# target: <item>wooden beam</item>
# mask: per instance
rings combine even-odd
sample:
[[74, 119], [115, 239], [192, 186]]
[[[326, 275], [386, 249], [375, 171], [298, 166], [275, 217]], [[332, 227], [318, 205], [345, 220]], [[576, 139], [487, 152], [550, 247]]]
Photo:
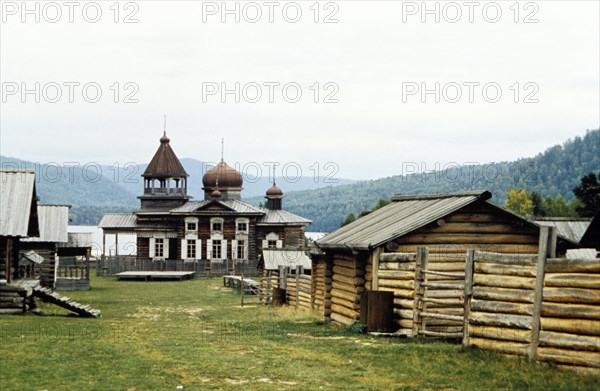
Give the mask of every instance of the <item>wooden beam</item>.
[[468, 250], [466, 254], [465, 269], [464, 297], [464, 306], [463, 329], [463, 338], [462, 342], [463, 346], [469, 346], [469, 317], [471, 308], [471, 304], [473, 292], [474, 261], [474, 257], [475, 253], [474, 250]]
[[543, 296], [545, 269], [545, 264], [548, 254], [553, 250], [548, 246], [551, 246], [553, 242], [552, 236], [556, 236], [556, 231], [554, 227], [548, 227], [542, 226], [540, 230], [538, 260], [536, 272], [536, 279], [534, 295], [532, 323], [532, 333], [531, 340], [528, 351], [528, 357], [532, 360], [537, 359], [537, 350], [539, 343], [541, 308]]

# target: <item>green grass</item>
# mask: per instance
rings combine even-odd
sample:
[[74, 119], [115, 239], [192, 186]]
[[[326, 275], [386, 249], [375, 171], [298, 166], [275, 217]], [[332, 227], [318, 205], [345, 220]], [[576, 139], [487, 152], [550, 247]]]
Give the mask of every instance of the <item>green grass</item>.
[[174, 390], [181, 385], [186, 389], [311, 389], [486, 390], [490, 389], [541, 390], [599, 389], [600, 377], [579, 374], [475, 349], [463, 349], [457, 345], [435, 341], [376, 338], [368, 335], [351, 333], [344, 328], [323, 324], [316, 314], [292, 309], [257, 306], [240, 308], [239, 294], [221, 286], [221, 279], [200, 279], [178, 282], [127, 282], [106, 278], [93, 278], [91, 292], [65, 292], [69, 296], [104, 311], [101, 319], [78, 318], [55, 306], [40, 304], [44, 315], [0, 315], [0, 387], [4, 390], [146, 390], [151, 389]]

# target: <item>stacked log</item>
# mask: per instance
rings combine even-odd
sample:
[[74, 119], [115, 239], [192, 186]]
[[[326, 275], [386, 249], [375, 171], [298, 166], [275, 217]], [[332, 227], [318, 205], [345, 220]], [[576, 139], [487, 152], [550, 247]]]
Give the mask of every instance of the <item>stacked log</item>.
[[366, 264], [358, 259], [357, 256], [349, 255], [335, 254], [333, 261], [331, 291], [331, 320], [343, 324], [349, 325], [355, 320], [359, 320], [360, 299], [360, 295], [365, 289], [365, 282]]
[[330, 307], [331, 303], [331, 284], [332, 282], [331, 277], [332, 273], [331, 268], [328, 268], [324, 258], [317, 262], [313, 262], [313, 298], [314, 296], [313, 303], [314, 309], [322, 312], [325, 317], [329, 317], [331, 313]]
[[541, 326], [539, 336], [539, 345], [537, 349], [537, 358], [542, 361], [552, 361], [562, 365], [585, 367], [600, 368], [600, 259], [578, 260], [556, 259], [547, 259], [545, 266], [545, 273], [542, 304], [541, 309]]
[[492, 349], [504, 353], [528, 356], [532, 337], [536, 275], [537, 254], [507, 254], [491, 253], [476, 251], [474, 259], [474, 267], [472, 293], [468, 321], [468, 340], [470, 344], [487, 349]]
[[416, 253], [384, 253], [379, 256], [379, 265], [377, 273], [378, 279], [378, 286], [375, 288], [380, 291], [389, 291], [394, 293], [394, 320], [399, 328], [398, 333], [412, 336], [413, 322], [414, 291], [415, 285], [415, 269]]

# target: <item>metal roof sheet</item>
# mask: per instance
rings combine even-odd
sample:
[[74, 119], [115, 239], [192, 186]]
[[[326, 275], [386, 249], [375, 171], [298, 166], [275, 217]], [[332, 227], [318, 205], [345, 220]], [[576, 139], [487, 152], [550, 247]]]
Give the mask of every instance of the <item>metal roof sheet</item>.
[[39, 236], [23, 239], [24, 241], [33, 242], [68, 242], [68, 236], [67, 232], [69, 219], [69, 210], [70, 206], [66, 205], [38, 205], [37, 209], [38, 213], [39, 227]]
[[[171, 212], [176, 213], [186, 213], [201, 212], [201, 209], [208, 205], [213, 203], [220, 204], [226, 208], [230, 209], [234, 212], [248, 214], [263, 214], [265, 211], [253, 205], [240, 200], [205, 200], [201, 201], [190, 201], [179, 207], [172, 209]], [[215, 213], [212, 209], [210, 212]]]
[[312, 223], [312, 221], [303, 217], [299, 216], [287, 211], [283, 210], [277, 210], [263, 209], [264, 215], [258, 220], [257, 224], [260, 225], [292, 224], [299, 224], [306, 225]]
[[316, 243], [319, 248], [349, 248], [361, 250], [367, 250], [399, 237], [445, 216], [480, 199], [486, 200], [492, 196], [486, 191], [475, 192], [401, 197], [394, 197], [391, 203], [358, 219], [351, 223], [327, 235]]
[[304, 251], [294, 250], [264, 250], [263, 251], [263, 257], [266, 270], [277, 270], [279, 266], [293, 267], [300, 266], [307, 270], [311, 268], [311, 260]]
[[38, 225], [36, 216], [32, 214], [32, 204], [37, 205], [35, 186], [35, 175], [33, 171], [16, 171], [0, 170], [0, 236], [14, 236], [25, 237], [29, 234], [38, 234]]
[[137, 224], [137, 218], [135, 214], [113, 213], [104, 214], [101, 220], [98, 225], [99, 228], [106, 229], [136, 228]]
[[588, 228], [590, 224], [590, 220], [577, 220], [555, 219], [545, 219], [541, 220], [536, 220], [535, 223], [541, 226], [549, 226], [556, 227], [558, 235], [570, 240], [575, 243], [579, 243], [584, 234]]

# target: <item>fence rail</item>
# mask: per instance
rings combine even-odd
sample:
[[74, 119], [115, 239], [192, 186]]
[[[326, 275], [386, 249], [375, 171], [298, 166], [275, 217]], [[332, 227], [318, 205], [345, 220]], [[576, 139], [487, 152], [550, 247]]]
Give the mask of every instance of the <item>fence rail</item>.
[[132, 256], [104, 257], [98, 261], [98, 265], [96, 271], [98, 276], [113, 276], [120, 272], [133, 271], [191, 271], [195, 272], [197, 276], [221, 276], [231, 274], [243, 274], [246, 276], [258, 276], [258, 260], [236, 260], [228, 259], [216, 261], [212, 260], [170, 260], [156, 261], [148, 259], [138, 259]]

